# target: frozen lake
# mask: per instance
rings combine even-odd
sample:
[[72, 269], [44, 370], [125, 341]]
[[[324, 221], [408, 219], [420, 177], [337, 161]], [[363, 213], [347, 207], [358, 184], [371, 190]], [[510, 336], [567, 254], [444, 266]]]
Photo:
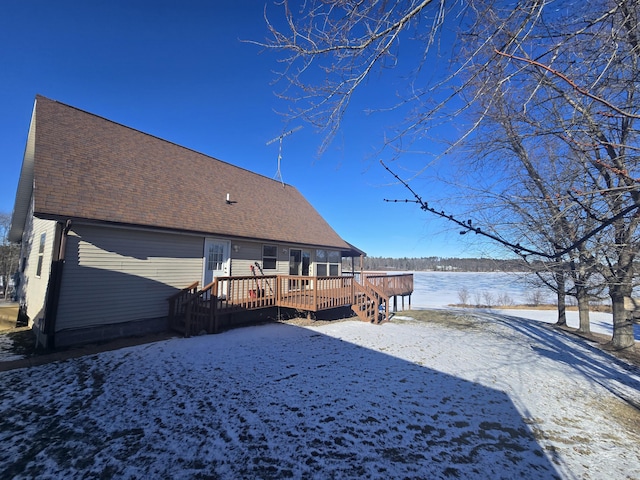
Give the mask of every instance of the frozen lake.
[[[525, 273], [485, 272], [414, 272], [414, 291], [411, 297], [411, 305], [412, 309], [429, 308], [445, 308], [461, 303], [460, 294], [462, 288], [466, 290], [468, 297], [467, 303], [472, 305], [481, 304], [501, 305], [500, 299], [509, 299], [512, 305], [523, 305], [531, 303], [530, 298], [536, 289], [543, 297], [543, 303], [555, 303], [555, 295], [551, 292], [532, 285], [531, 276]], [[557, 319], [557, 310], [521, 310], [492, 308], [490, 311], [510, 316], [525, 318], [551, 323], [555, 323]], [[591, 331], [607, 334], [612, 334], [612, 314], [597, 312], [590, 312]], [[567, 311], [567, 324], [575, 329], [579, 325], [577, 311]], [[635, 338], [640, 341], [640, 325], [635, 325]], [[569, 296], [567, 300], [568, 305], [572, 300]], [[401, 308], [400, 299], [397, 307]]]
[[[423, 308], [446, 307], [453, 304], [461, 304], [460, 291], [465, 288], [468, 293], [468, 304], [497, 304], [498, 298], [507, 296], [515, 306], [529, 303], [527, 299], [533, 287], [526, 280], [531, 276], [522, 273], [486, 272], [414, 272], [414, 292], [412, 296], [412, 306], [416, 308]], [[547, 301], [551, 301], [552, 297], [550, 292], [544, 292]], [[487, 296], [491, 297], [495, 302], [485, 302]]]

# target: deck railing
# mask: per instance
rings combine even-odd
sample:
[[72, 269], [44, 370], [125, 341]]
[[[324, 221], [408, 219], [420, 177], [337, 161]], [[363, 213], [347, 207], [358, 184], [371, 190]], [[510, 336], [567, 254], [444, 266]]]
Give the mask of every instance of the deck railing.
[[233, 310], [249, 310], [268, 307], [276, 305], [276, 297], [277, 275], [255, 277], [257, 276], [222, 277], [216, 278], [217, 284], [215, 292], [218, 299], [218, 306], [219, 310], [227, 312]]
[[216, 304], [214, 292], [215, 281], [205, 286], [202, 290], [195, 293], [186, 305], [186, 310], [184, 318], [184, 328], [186, 336], [195, 335], [201, 332], [209, 332], [216, 333], [218, 330], [216, 324]]
[[413, 274], [395, 274], [391, 275], [377, 274], [365, 274], [364, 276], [367, 281], [375, 286], [389, 297], [397, 295], [410, 295], [413, 291]]
[[352, 277], [333, 276], [329, 277], [316, 277], [285, 275], [278, 275], [277, 302], [278, 306], [309, 311], [317, 311], [351, 305], [354, 293], [353, 288], [354, 281]]
[[169, 325], [171, 329], [176, 327], [175, 323], [180, 319], [184, 318], [186, 311], [186, 307], [198, 290], [199, 281], [197, 281], [192, 284], [179, 291], [167, 299], [169, 303]]
[[350, 305], [363, 320], [377, 323], [382, 320], [379, 311], [380, 305], [384, 306], [383, 313], [388, 321], [389, 315], [389, 297], [396, 295], [410, 295], [413, 289], [413, 275], [365, 275], [365, 281], [360, 284], [354, 276], [341, 276], [319, 277], [284, 275], [219, 277], [198, 291], [198, 281], [169, 298], [169, 321], [172, 328], [184, 330], [186, 335], [196, 334], [202, 331], [218, 332], [218, 316], [239, 311], [252, 310], [276, 306], [314, 312]]
[[380, 323], [382, 320], [389, 321], [389, 295], [376, 284], [368, 281], [366, 276], [360, 291], [360, 297], [357, 301], [362, 304], [364, 296], [364, 301], [375, 308], [370, 308], [366, 309], [366, 317], [359, 315], [363, 320], [375, 323]]

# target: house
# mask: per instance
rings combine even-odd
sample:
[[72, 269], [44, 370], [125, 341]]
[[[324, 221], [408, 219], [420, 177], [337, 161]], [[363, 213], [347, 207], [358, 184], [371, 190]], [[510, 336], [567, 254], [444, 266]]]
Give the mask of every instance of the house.
[[55, 347], [167, 329], [167, 298], [198, 281], [203, 287], [218, 278], [251, 276], [256, 262], [266, 276], [291, 275], [307, 277], [342, 276], [342, 257], [360, 257], [364, 253], [341, 238], [307, 201], [296, 188], [51, 99], [37, 95], [31, 120], [10, 230], [10, 240], [21, 244], [19, 300], [42, 345]]
[[364, 253], [343, 240], [293, 187], [58, 102], [37, 95], [32, 116], [9, 236], [11, 241], [22, 244], [18, 295], [22, 307], [43, 346], [62, 346], [173, 328], [184, 332], [219, 331], [220, 327], [233, 326], [236, 313], [272, 307], [315, 312], [348, 305], [362, 320], [379, 322], [379, 306], [389, 317], [389, 296], [410, 295], [413, 289], [413, 276], [343, 276], [342, 257], [362, 257]]

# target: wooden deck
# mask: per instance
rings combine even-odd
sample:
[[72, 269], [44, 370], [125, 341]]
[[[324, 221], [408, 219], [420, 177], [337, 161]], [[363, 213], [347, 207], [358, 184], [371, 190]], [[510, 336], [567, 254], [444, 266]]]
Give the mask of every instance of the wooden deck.
[[294, 309], [310, 313], [348, 306], [364, 321], [378, 323], [389, 319], [390, 298], [409, 296], [413, 293], [413, 274], [402, 274], [398, 275], [364, 275], [361, 283], [351, 276], [315, 277], [303, 276], [279, 275], [228, 277], [218, 277], [210, 284], [199, 290], [197, 281], [169, 298], [169, 323], [171, 328], [183, 332], [187, 336], [202, 332], [215, 333], [220, 332], [220, 321], [223, 316], [241, 312], [276, 307]]

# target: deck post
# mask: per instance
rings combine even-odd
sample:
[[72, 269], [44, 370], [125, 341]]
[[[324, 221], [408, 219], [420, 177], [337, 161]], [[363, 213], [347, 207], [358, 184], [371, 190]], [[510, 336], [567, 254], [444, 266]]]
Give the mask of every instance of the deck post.
[[185, 337], [190, 337], [191, 320], [191, 316], [192, 308], [194, 302], [193, 301], [189, 301], [187, 305], [186, 311], [185, 314]]
[[315, 277], [315, 280], [310, 280], [311, 284], [314, 286], [313, 289], [313, 306], [314, 310], [318, 310], [318, 290], [319, 286], [318, 277]]
[[214, 280], [214, 284], [211, 289], [210, 299], [209, 320], [209, 332], [214, 334], [218, 332], [216, 309], [218, 300], [218, 280], [217, 276]]
[[385, 322], [388, 322], [389, 320], [390, 301], [390, 299], [388, 296], [385, 300]]
[[171, 298], [169, 301], [169, 313], [168, 318], [169, 328], [173, 328], [175, 320], [175, 314], [174, 312], [176, 307], [175, 306], [176, 302], [175, 298]]

